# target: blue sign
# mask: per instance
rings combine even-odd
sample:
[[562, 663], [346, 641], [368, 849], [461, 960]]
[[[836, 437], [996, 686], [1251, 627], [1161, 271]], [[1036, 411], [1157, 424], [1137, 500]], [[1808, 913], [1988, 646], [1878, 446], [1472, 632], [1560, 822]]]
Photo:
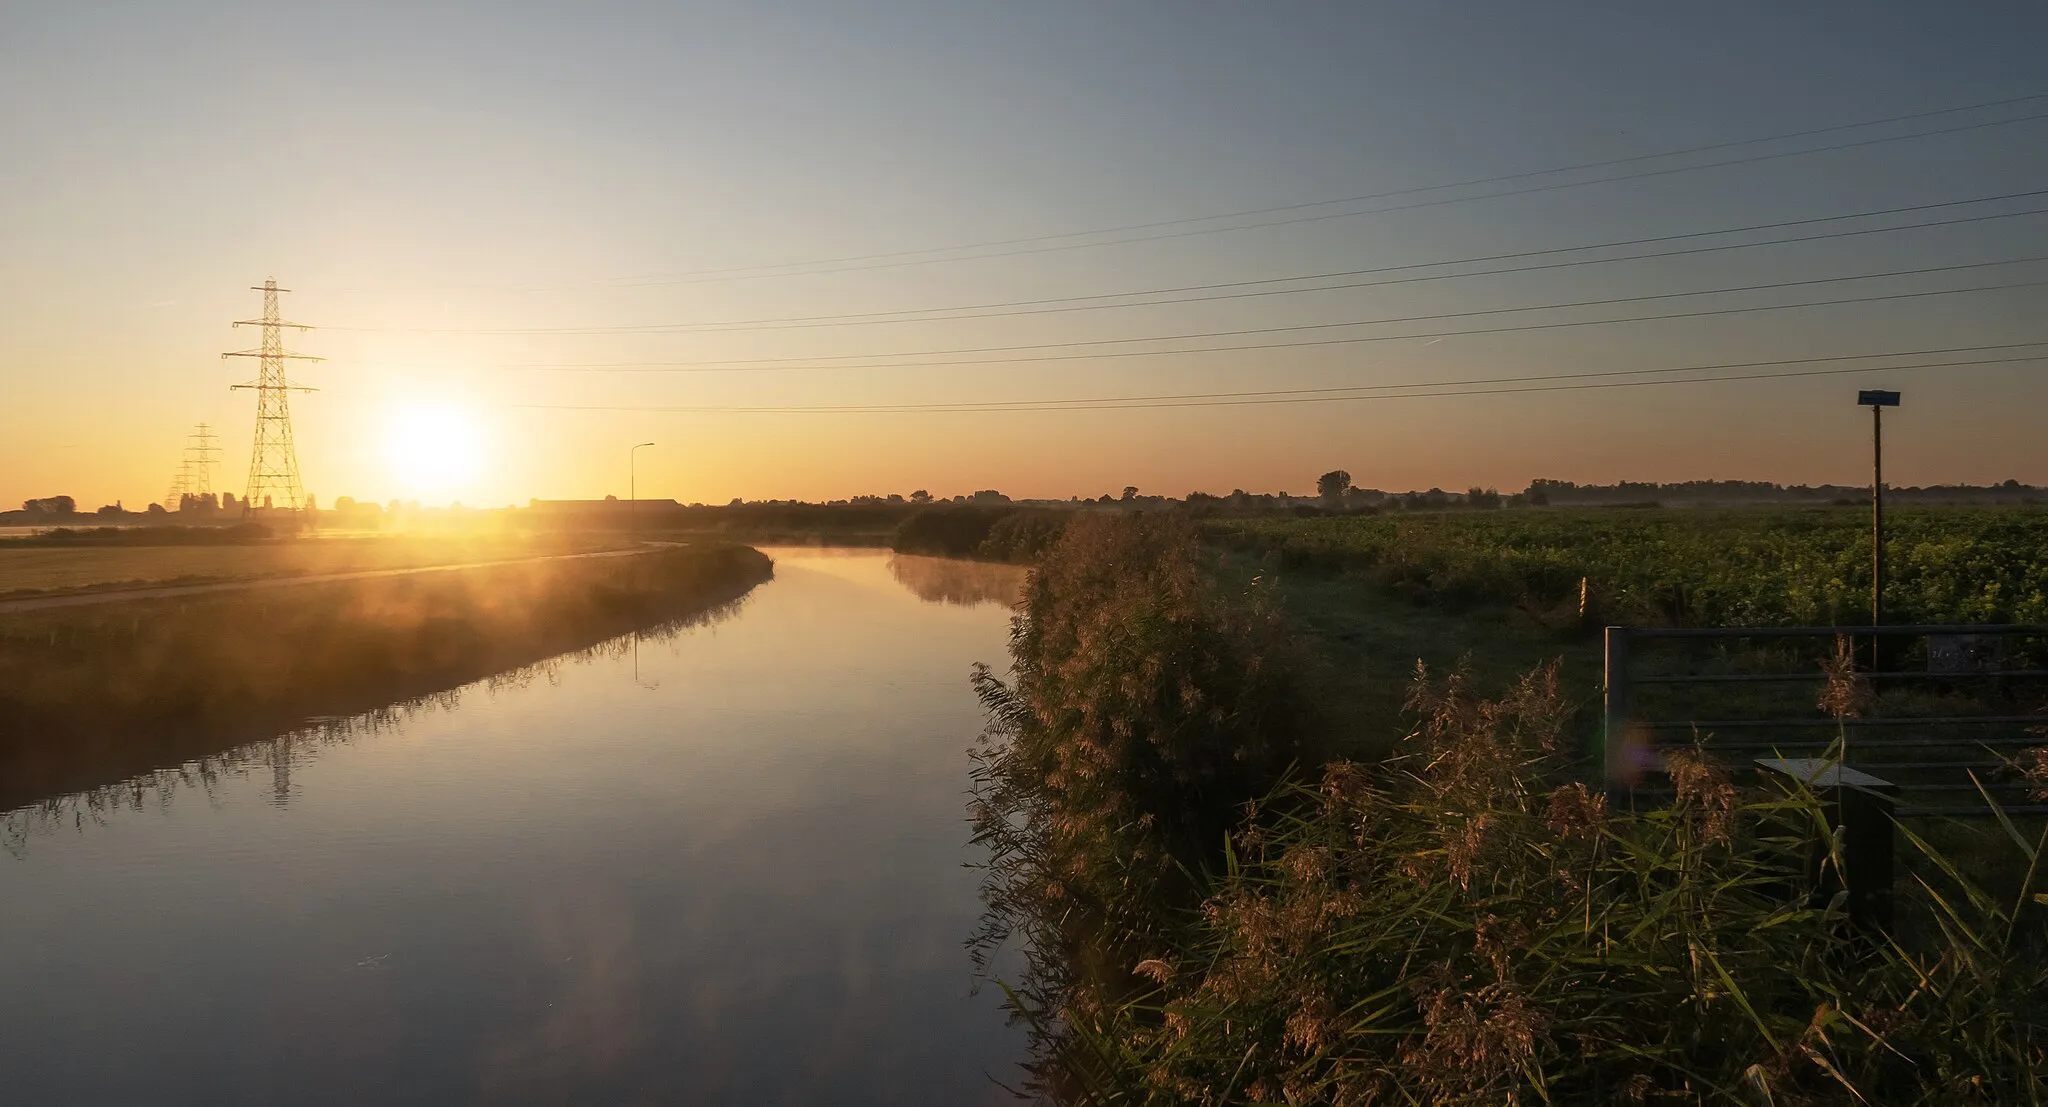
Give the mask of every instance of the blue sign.
[[1858, 401], [1859, 405], [1878, 407], [1885, 406], [1900, 406], [1901, 395], [1898, 391], [1875, 390], [1860, 390]]

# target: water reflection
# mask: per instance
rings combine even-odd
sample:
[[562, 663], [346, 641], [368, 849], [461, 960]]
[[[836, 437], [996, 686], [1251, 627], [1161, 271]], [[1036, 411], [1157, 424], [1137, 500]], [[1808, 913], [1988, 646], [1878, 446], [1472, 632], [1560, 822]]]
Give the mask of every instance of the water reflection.
[[861, 558], [775, 551], [779, 569], [734, 618], [656, 639], [625, 639], [447, 695], [317, 727], [45, 805], [17, 857], [0, 856], [0, 995], [0, 1087], [23, 1102], [278, 1103], [1006, 1103], [994, 1080], [1013, 1080], [1024, 1045], [992, 996], [971, 997], [972, 972], [960, 945], [980, 914], [961, 815], [965, 747], [982, 718], [963, 677], [970, 662], [1002, 660], [1008, 615], [1001, 603], [919, 599], [878, 552]]
[[1014, 605], [1020, 598], [1029, 570], [1026, 566], [961, 560], [908, 554], [892, 554], [889, 563], [890, 571], [896, 580], [924, 601], [972, 606], [986, 604]]
[[266, 775], [270, 782], [269, 803], [280, 808], [290, 803], [293, 770], [316, 759], [324, 748], [392, 729], [424, 712], [457, 710], [467, 696], [490, 696], [540, 681], [556, 684], [564, 667], [632, 657], [636, 684], [640, 682], [638, 661], [640, 642], [668, 643], [689, 631], [735, 618], [748, 600], [745, 596], [727, 603], [478, 680], [467, 685], [410, 697], [358, 715], [315, 717], [303, 727], [267, 739], [242, 744], [169, 767], [156, 768], [101, 787], [50, 797], [0, 813], [0, 848], [19, 857], [33, 836], [64, 828], [82, 832], [87, 825], [102, 825], [117, 812], [166, 811], [181, 791], [210, 795], [222, 779]]

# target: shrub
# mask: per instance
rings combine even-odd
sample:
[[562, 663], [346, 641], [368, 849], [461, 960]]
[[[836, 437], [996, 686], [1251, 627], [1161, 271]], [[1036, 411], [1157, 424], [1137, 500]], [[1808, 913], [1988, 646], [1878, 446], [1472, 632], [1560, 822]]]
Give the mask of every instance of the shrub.
[[[978, 953], [1020, 934], [1028, 965], [1008, 994], [1032, 1030], [1031, 1092], [1051, 1101], [1085, 1103], [1489, 1104], [1512, 1103], [2007, 1103], [2048, 1099], [2048, 966], [2040, 882], [2048, 842], [2001, 824], [2019, 855], [2013, 887], [1987, 891], [1907, 827], [1909, 880], [1894, 892], [1893, 923], [1850, 923], [1825, 801], [1809, 791], [1741, 791], [1703, 755], [1672, 755], [1670, 805], [1623, 813], [1570, 777], [1559, 744], [1572, 710], [1550, 665], [1487, 697], [1464, 676], [1419, 673], [1408, 705], [1415, 730], [1384, 765], [1331, 764], [1295, 780], [1283, 770], [1315, 749], [1296, 656], [1261, 594], [1221, 595], [1182, 518], [1079, 517], [1034, 573], [1012, 637], [1013, 681], [975, 675], [992, 722], [976, 753], [974, 828], [991, 851]], [[2048, 760], [2031, 751], [2022, 766], [2048, 790]]]
[[1051, 548], [1064, 529], [1070, 513], [1063, 510], [965, 504], [927, 507], [906, 518], [897, 528], [890, 544], [896, 552], [1016, 562], [1035, 561]]
[[1013, 512], [1015, 508], [966, 505], [942, 505], [921, 509], [907, 517], [896, 527], [890, 546], [897, 552], [956, 557], [976, 556], [998, 521]]
[[989, 560], [1013, 562], [1033, 562], [1043, 558], [1064, 532], [1071, 513], [1058, 510], [1023, 509], [1010, 513], [997, 520], [975, 552], [978, 557]]
[[[1144, 951], [1159, 930], [1163, 904], [1192, 905], [1203, 885], [1202, 869], [1221, 861], [1224, 836], [1243, 803], [1268, 791], [1300, 749], [1305, 726], [1291, 643], [1262, 597], [1223, 597], [1212, 585], [1193, 527], [1177, 515], [1078, 515], [1031, 576], [1012, 634], [1013, 679], [1007, 683], [982, 666], [974, 678], [992, 721], [975, 755], [975, 838], [990, 848], [987, 927], [977, 940], [984, 952], [1021, 926], [1031, 946], [1083, 956], [1084, 950]], [[1052, 977], [1065, 977], [1060, 961], [1044, 963]]]
[[[1284, 787], [1236, 837], [1236, 862], [1158, 955], [1131, 974], [1151, 984], [1113, 1000], [1072, 989], [1044, 1055], [1089, 1102], [1494, 1103], [2037, 1103], [2048, 1090], [2048, 964], [2041, 945], [2039, 896], [2024, 887], [2016, 900], [1992, 898], [1908, 831], [1918, 868], [1895, 931], [1869, 934], [1850, 928], [1839, 898], [1818, 897], [1801, 861], [1825, 827], [1823, 801], [1809, 792], [1745, 796], [1703, 758], [1674, 757], [1672, 806], [1638, 813], [1614, 812], [1577, 782], [1558, 785], [1554, 743], [1567, 712], [1551, 671], [1538, 672], [1495, 700], [1476, 698], [1461, 678], [1416, 684], [1417, 730], [1402, 755], [1383, 767], [1330, 764], [1315, 787]], [[2048, 845], [2014, 838], [2028, 862]]]

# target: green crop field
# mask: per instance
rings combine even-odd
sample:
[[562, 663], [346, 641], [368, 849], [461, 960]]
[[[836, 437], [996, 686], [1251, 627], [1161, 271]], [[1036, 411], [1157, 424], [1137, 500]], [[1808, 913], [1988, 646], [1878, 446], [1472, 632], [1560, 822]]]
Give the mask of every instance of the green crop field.
[[[1577, 620], [1581, 581], [1589, 593], [1587, 620], [1648, 625], [1851, 625], [1868, 621], [1871, 555], [1868, 512], [1847, 508], [1754, 507], [1706, 509], [1547, 509], [1208, 521], [1204, 529], [1211, 539], [1291, 568], [1314, 568], [1358, 575], [1421, 602], [1452, 608], [1497, 604], [1519, 605], [1545, 621]], [[2028, 507], [1912, 507], [1887, 511], [1887, 621], [1970, 622], [2048, 622], [2048, 508]]]

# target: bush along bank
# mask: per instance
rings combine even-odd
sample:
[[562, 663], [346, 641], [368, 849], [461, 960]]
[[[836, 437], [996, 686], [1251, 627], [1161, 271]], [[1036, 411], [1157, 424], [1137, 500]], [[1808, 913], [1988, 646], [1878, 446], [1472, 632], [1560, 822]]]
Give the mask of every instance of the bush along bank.
[[1079, 1103], [1493, 1104], [1506, 1103], [2008, 1103], [2048, 1098], [2048, 972], [2040, 833], [2000, 832], [2012, 864], [1986, 888], [1903, 828], [1906, 870], [1886, 929], [1852, 927], [1826, 883], [1835, 864], [1821, 796], [1740, 790], [1703, 757], [1674, 760], [1675, 799], [1665, 807], [1620, 813], [1566, 774], [1562, 736], [1572, 708], [1548, 668], [1490, 694], [1458, 675], [1419, 674], [1410, 701], [1413, 735], [1383, 764], [1321, 760], [1284, 634], [1262, 616], [1263, 599], [1219, 594], [1184, 528], [1150, 518], [1078, 523], [1039, 566], [1013, 636], [1014, 681], [977, 675], [992, 721], [977, 755], [975, 827], [991, 850], [981, 947], [1020, 938], [1029, 970], [1004, 986], [1034, 1030], [1031, 1090], [1056, 1101]]
[[1005, 506], [940, 505], [923, 508], [899, 524], [889, 544], [896, 552], [1021, 563], [1035, 561], [1058, 539], [1075, 512], [1059, 509]]
[[456, 686], [734, 601], [773, 574], [771, 559], [747, 546], [668, 547], [629, 555], [563, 559], [246, 591], [35, 610], [0, 616], [0, 807], [95, 785], [290, 730], [309, 717], [353, 714]]

